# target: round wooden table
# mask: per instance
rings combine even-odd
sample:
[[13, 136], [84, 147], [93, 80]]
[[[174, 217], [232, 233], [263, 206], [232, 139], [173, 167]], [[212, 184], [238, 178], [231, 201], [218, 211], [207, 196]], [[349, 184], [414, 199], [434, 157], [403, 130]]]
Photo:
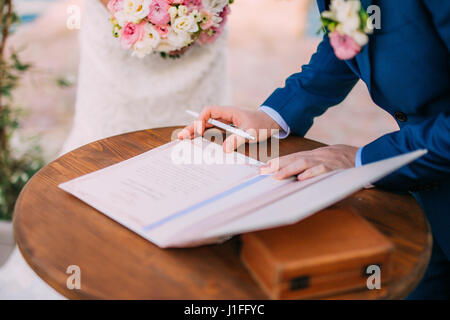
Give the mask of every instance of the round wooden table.
[[[25, 187], [17, 201], [14, 217], [15, 237], [23, 256], [36, 273], [51, 286], [68, 298], [83, 299], [97, 298], [118, 299], [265, 299], [266, 297], [253, 280], [242, 264], [239, 257], [239, 242], [238, 236], [220, 245], [212, 245], [188, 249], [161, 249], [72, 196], [57, 188], [58, 184], [127, 159], [170, 141], [175, 127], [140, 131], [108, 138], [82, 147], [61, 157], [38, 172]], [[431, 253], [432, 239], [428, 223], [420, 208], [411, 196], [394, 194], [379, 190], [372, 189], [361, 191], [334, 206], [358, 212], [389, 238], [395, 245], [393, 279], [386, 291], [385, 298], [402, 298], [412, 291], [424, 273]], [[280, 142], [280, 153], [283, 155], [298, 151], [316, 148], [323, 144], [298, 137], [291, 137]], [[68, 289], [66, 283], [69, 276], [66, 272], [69, 265], [78, 265], [81, 270], [81, 289]], [[329, 298], [370, 298], [366, 290]]]

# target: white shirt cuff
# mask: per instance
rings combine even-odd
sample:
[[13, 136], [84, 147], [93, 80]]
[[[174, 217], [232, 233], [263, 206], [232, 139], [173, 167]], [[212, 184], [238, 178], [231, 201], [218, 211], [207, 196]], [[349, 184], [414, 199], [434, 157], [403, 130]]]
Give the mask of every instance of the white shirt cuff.
[[270, 107], [266, 106], [261, 106], [259, 109], [264, 112], [269, 116], [280, 126], [281, 130], [278, 134], [274, 134], [274, 137], [278, 139], [283, 139], [289, 136], [290, 132], [290, 128], [289, 127], [282, 117], [281, 117], [279, 113]]
[[359, 167], [362, 166], [361, 155], [363, 148], [362, 146], [361, 148], [359, 148], [356, 154], [355, 159], [355, 167]]
[[[359, 148], [356, 154], [355, 159], [355, 167], [357, 168], [362, 166], [362, 159], [361, 152], [362, 154], [363, 147], [362, 147], [360, 148]], [[374, 185], [370, 184], [368, 184], [363, 188], [367, 189], [374, 188]]]

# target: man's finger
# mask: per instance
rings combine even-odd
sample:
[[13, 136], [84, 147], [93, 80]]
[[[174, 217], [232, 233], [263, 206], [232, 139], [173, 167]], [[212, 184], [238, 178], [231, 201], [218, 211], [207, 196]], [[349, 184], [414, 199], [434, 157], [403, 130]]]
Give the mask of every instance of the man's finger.
[[327, 171], [326, 167], [322, 164], [310, 168], [306, 170], [302, 173], [298, 175], [298, 180], [300, 180], [300, 181], [312, 178], [327, 172]]
[[196, 120], [192, 123], [194, 127], [193, 132], [198, 134], [199, 136], [203, 136], [207, 128], [210, 128], [214, 126], [206, 122], [204, 122], [200, 120]]
[[269, 160], [267, 163], [260, 167], [260, 174], [271, 174], [277, 171], [278, 171], [280, 158], [274, 158], [276, 159]]
[[260, 173], [263, 174], [272, 174], [289, 165], [293, 162], [298, 158], [298, 154], [293, 154], [287, 155], [282, 157], [273, 159], [269, 161], [268, 161], [266, 165], [260, 167]]
[[[200, 120], [196, 120], [184, 128], [178, 133], [177, 137], [181, 140], [186, 139], [190, 139], [194, 138], [196, 131], [197, 133], [200, 131], [201, 133], [198, 134], [202, 135], [203, 135], [206, 128], [210, 128], [214, 126], [208, 123], [202, 124]], [[197, 129], [199, 130], [198, 132]]]
[[203, 134], [205, 130], [205, 125], [203, 121], [199, 120], [196, 120], [193, 122], [194, 126], [194, 132], [201, 136], [203, 136]]
[[225, 140], [223, 144], [223, 148], [226, 153], [229, 153], [235, 150], [241, 145], [245, 143], [246, 139], [240, 136], [233, 134], [228, 137]]
[[193, 138], [194, 134], [194, 123], [192, 123], [190, 124], [181, 130], [178, 134], [178, 138], [181, 140], [185, 139], [189, 139]]
[[311, 163], [307, 159], [303, 158], [296, 160], [288, 165], [283, 167], [274, 174], [274, 178], [279, 179], [284, 179], [289, 177], [300, 173], [310, 168], [311, 167]]
[[230, 107], [208, 106], [206, 106], [201, 112], [199, 117], [199, 121], [200, 120], [206, 123], [209, 119], [216, 119], [226, 123], [234, 123], [233, 120], [235, 118], [234, 113], [235, 113], [235, 109]]

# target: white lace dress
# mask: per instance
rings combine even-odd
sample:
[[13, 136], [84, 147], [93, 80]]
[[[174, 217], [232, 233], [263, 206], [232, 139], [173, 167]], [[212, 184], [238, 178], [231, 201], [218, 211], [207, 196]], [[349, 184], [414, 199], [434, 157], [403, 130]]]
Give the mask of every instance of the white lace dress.
[[79, 73], [77, 98], [73, 128], [63, 148], [63, 153], [90, 142], [109, 136], [131, 131], [156, 127], [185, 124], [193, 119], [183, 111], [187, 109], [200, 110], [203, 106], [211, 104], [229, 104], [229, 85], [227, 77], [226, 50], [226, 35], [219, 37], [215, 43], [202, 46], [194, 46], [178, 59], [163, 58], [156, 54], [142, 59], [132, 57], [128, 51], [121, 48], [119, 41], [112, 36], [112, 29], [108, 19], [109, 14], [99, 1], [89, 0], [85, 5], [80, 35], [81, 39], [81, 59]]
[[[179, 59], [163, 59], [159, 55], [149, 56], [143, 59], [131, 57], [130, 53], [120, 47], [119, 41], [112, 37], [112, 30], [108, 18], [108, 11], [97, 1], [89, 0], [85, 2], [80, 35], [80, 61], [77, 97], [73, 127], [70, 134], [63, 147], [62, 154], [93, 141], [126, 132], [149, 128], [185, 124], [193, 118], [184, 113], [185, 109], [199, 110], [206, 104], [228, 104], [230, 95], [227, 75], [226, 52], [226, 35], [224, 34], [213, 44], [192, 47]], [[9, 260], [0, 270], [0, 299], [56, 299], [64, 298], [46, 284], [30, 269], [16, 247]]]

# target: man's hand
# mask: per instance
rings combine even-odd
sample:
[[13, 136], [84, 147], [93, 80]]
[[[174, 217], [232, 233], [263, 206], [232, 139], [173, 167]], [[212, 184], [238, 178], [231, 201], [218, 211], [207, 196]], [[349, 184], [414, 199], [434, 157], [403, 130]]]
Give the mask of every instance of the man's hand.
[[[227, 124], [232, 124], [248, 132], [257, 138], [254, 142], [266, 140], [272, 135], [280, 129], [279, 125], [269, 116], [264, 112], [260, 110], [256, 110], [234, 107], [207, 106], [201, 112], [198, 119], [183, 129], [178, 135], [178, 139], [191, 139], [197, 134], [202, 136], [207, 128], [214, 127], [206, 121], [212, 118]], [[223, 146], [225, 152], [231, 152], [246, 142], [246, 139], [233, 134], [231, 135], [224, 141]]]
[[294, 153], [283, 157], [270, 160], [266, 165], [261, 167], [260, 170], [261, 174], [274, 174], [275, 179], [284, 179], [292, 176], [297, 175], [298, 180], [305, 180], [333, 170], [351, 168], [355, 166], [355, 158], [358, 148], [346, 145], [335, 145], [333, 146], [324, 147], [309, 151]]

